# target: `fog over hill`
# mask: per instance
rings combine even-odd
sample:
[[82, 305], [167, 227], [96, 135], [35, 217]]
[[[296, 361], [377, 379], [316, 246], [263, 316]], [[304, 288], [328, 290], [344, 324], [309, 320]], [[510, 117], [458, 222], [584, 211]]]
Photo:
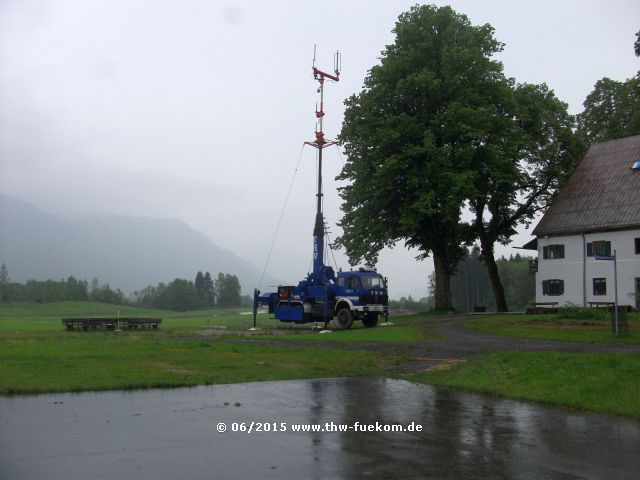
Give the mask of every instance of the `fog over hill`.
[[[50, 214], [35, 206], [12, 197], [0, 194], [0, 260], [7, 264], [11, 280], [21, 282], [31, 279], [61, 279], [70, 275], [90, 281], [94, 277], [128, 293], [146, 286], [179, 278], [194, 280], [197, 270], [208, 271], [214, 276], [221, 272], [238, 275], [244, 294], [250, 294], [259, 281], [261, 271], [233, 253], [217, 246], [205, 235], [193, 229], [181, 220], [102, 215], [86, 216], [72, 219]], [[265, 276], [262, 286], [278, 283], [271, 277]]]

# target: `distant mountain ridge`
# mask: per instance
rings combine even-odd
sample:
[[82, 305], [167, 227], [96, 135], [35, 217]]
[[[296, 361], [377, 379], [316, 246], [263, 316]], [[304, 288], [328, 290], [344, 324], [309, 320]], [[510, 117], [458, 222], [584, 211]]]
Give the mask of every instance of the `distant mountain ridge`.
[[[237, 275], [240, 281], [243, 294], [250, 294], [259, 281], [261, 273], [257, 268], [233, 253], [217, 246], [206, 236], [180, 220], [130, 217], [114, 215], [91, 215], [76, 219], [69, 219], [50, 214], [35, 206], [0, 193], [0, 260], [7, 264], [11, 281], [24, 282], [30, 279], [60, 279], [72, 275], [77, 278], [90, 280], [95, 277], [114, 288], [119, 288], [126, 292], [132, 292], [151, 284], [166, 283], [176, 278], [194, 279], [198, 270], [208, 271], [214, 276], [221, 272]], [[265, 276], [265, 283], [278, 283], [274, 278]]]

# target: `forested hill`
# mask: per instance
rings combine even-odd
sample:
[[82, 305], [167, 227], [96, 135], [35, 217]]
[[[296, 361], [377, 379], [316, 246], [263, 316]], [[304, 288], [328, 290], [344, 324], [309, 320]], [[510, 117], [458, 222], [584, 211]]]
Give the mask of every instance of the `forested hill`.
[[[0, 260], [7, 264], [11, 281], [22, 282], [31, 279], [60, 279], [72, 275], [77, 278], [90, 280], [96, 277], [102, 282], [129, 292], [151, 285], [181, 277], [192, 281], [196, 271], [209, 271], [214, 275], [221, 272], [238, 275], [243, 293], [250, 294], [259, 281], [260, 270], [231, 252], [218, 247], [207, 237], [179, 220], [142, 218], [98, 215], [71, 220], [50, 214], [39, 208], [11, 197], [0, 194]], [[265, 278], [264, 285], [277, 283], [271, 278]]]

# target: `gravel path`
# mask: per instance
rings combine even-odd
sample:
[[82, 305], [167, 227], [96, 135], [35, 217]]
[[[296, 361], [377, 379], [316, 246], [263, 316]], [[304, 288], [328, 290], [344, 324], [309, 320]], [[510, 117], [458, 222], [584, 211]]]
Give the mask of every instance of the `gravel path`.
[[467, 314], [457, 316], [430, 318], [424, 325], [431, 332], [438, 335], [441, 339], [410, 346], [406, 352], [415, 357], [415, 361], [406, 366], [408, 371], [422, 371], [443, 364], [452, 363], [485, 352], [540, 351], [553, 351], [575, 353], [602, 352], [611, 352], [616, 353], [625, 352], [640, 353], [640, 344], [621, 344], [569, 342], [522, 338], [481, 333], [465, 327], [464, 322], [470, 318]]

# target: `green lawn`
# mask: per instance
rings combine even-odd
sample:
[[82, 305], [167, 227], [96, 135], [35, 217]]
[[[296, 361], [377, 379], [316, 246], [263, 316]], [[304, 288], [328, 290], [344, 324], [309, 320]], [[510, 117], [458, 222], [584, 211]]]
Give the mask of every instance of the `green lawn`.
[[370, 375], [379, 373], [379, 365], [394, 360], [374, 352], [245, 344], [234, 341], [232, 337], [208, 341], [171, 339], [159, 332], [61, 332], [0, 332], [0, 394], [187, 386], [203, 384], [289, 379]]
[[523, 400], [530, 400], [555, 405], [631, 417], [640, 419], [640, 355], [629, 353], [597, 353], [583, 354], [552, 352], [512, 352], [487, 354], [447, 369], [413, 375], [409, 378], [418, 382], [447, 386]]
[[[248, 309], [217, 309], [182, 313], [142, 309], [89, 302], [63, 302], [50, 304], [20, 304], [0, 305], [0, 394], [186, 386], [202, 384], [319, 377], [372, 375], [378, 373], [380, 363], [393, 363], [395, 359], [374, 352], [247, 344], [239, 334], [252, 325], [252, 316], [240, 314]], [[116, 316], [147, 316], [164, 318], [160, 330], [115, 332], [111, 331], [67, 332], [59, 320], [64, 317], [85, 316]], [[259, 324], [263, 329], [304, 327], [268, 319], [266, 313], [259, 317]], [[206, 328], [224, 325], [239, 335], [199, 336]]]
[[487, 316], [476, 316], [466, 322], [466, 326], [483, 333], [536, 339], [596, 343], [640, 343], [640, 313], [629, 313], [630, 337], [615, 337], [612, 332], [610, 319], [568, 319], [562, 318], [558, 315], [534, 315], [514, 314]]

